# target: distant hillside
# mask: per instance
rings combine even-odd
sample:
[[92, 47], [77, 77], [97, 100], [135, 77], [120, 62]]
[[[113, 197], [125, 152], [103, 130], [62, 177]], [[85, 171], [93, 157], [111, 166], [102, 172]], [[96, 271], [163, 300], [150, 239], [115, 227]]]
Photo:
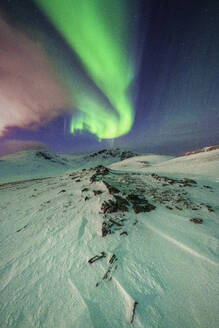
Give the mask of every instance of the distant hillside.
[[131, 152], [118, 149], [107, 150], [106, 149], [86, 155], [75, 156], [73, 155], [61, 155], [53, 154], [49, 152], [41, 150], [33, 150], [23, 151], [0, 157], [0, 182], [14, 181], [18, 181], [35, 178], [52, 176], [64, 173], [67, 171], [78, 170], [80, 169], [94, 167], [98, 165], [109, 165], [137, 155], [137, 154]]
[[214, 178], [212, 179], [218, 178], [219, 166], [219, 149], [213, 149], [213, 147], [208, 147], [212, 149], [204, 151], [192, 153], [188, 156], [183, 155], [179, 157], [174, 158], [170, 156], [152, 155], [147, 155], [135, 157], [125, 160], [120, 163], [115, 163], [110, 166], [113, 169], [118, 169], [126, 171], [130, 171], [134, 172], [139, 170], [150, 173], [149, 172], [169, 174], [186, 174], [190, 176], [206, 176]]
[[184, 155], [186, 156], [199, 153], [204, 152], [206, 152], [214, 150], [219, 149], [219, 145], [213, 145], [215, 146], [210, 146], [204, 147], [200, 149], [188, 152], [187, 151]]

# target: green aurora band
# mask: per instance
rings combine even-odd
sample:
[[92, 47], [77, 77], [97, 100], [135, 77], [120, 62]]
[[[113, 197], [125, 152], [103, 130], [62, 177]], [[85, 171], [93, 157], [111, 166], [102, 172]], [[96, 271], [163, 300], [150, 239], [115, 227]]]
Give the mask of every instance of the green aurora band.
[[128, 44], [130, 37], [130, 32], [127, 27], [128, 14], [127, 11], [127, 0], [34, 0], [48, 17], [70, 46], [75, 51], [90, 77], [96, 85], [103, 93], [107, 100], [108, 104], [103, 105], [98, 99], [91, 99], [85, 91], [73, 95], [76, 102], [76, 106], [79, 111], [78, 115], [72, 118], [70, 132], [73, 133], [77, 130], [87, 130], [94, 134], [100, 139], [112, 139], [123, 135], [129, 132], [133, 123], [134, 117], [132, 105], [127, 95], [127, 90], [132, 81], [134, 74], [128, 53]]

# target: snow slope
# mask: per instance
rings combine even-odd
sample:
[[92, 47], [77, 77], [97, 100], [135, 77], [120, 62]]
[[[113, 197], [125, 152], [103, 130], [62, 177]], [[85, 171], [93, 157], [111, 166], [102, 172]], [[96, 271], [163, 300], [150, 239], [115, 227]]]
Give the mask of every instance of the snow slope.
[[134, 157], [123, 160], [125, 161], [113, 163], [110, 167], [113, 169], [118, 170], [124, 170], [128, 171], [135, 170], [147, 170], [149, 166], [150, 167], [157, 164], [168, 161], [169, 160], [173, 158], [173, 156], [161, 155], [150, 154], [148, 155], [141, 155]]
[[65, 160], [58, 156], [44, 151], [29, 150], [25, 151], [18, 152], [14, 154], [0, 157], [0, 182], [16, 181], [35, 178], [42, 177], [46, 177], [55, 175], [63, 173], [73, 167]]
[[[181, 172], [183, 166], [176, 163], [175, 177], [167, 164], [164, 169], [169, 169], [172, 174], [165, 176], [159, 173], [145, 172], [146, 168], [139, 169], [138, 164], [134, 166], [135, 159], [126, 161], [132, 161], [131, 168], [134, 172], [124, 171], [123, 162], [117, 165], [118, 171], [101, 167], [74, 171], [52, 177], [6, 183], [0, 186], [0, 327], [30, 327], [119, 328], [136, 327], [153, 328], [157, 327], [170, 328], [216, 328], [218, 317], [218, 248], [219, 184], [205, 174], [204, 179], [190, 180], [186, 174]], [[184, 161], [184, 167], [188, 164], [190, 172], [190, 161]], [[156, 172], [163, 164], [155, 164]], [[212, 161], [217, 168], [217, 158]], [[174, 164], [174, 158], [167, 161]]]
[[165, 156], [149, 155], [134, 157], [126, 160], [121, 163], [116, 163], [109, 166], [114, 169], [122, 168], [123, 170], [130, 171], [141, 170], [141, 172], [153, 172], [165, 174], [170, 174], [174, 173], [176, 175], [180, 174], [184, 174], [198, 178], [201, 176], [203, 177], [212, 178], [213, 181], [219, 179], [219, 149], [206, 152], [201, 152], [196, 154], [192, 154], [188, 156], [184, 156], [173, 158]]
[[195, 176], [202, 175], [200, 176], [205, 176], [213, 178], [213, 180], [219, 178], [219, 149], [214, 150], [207, 152], [203, 152], [187, 156], [184, 156], [172, 159], [172, 160], [161, 163], [153, 168], [156, 172], [179, 173], [178, 172]]

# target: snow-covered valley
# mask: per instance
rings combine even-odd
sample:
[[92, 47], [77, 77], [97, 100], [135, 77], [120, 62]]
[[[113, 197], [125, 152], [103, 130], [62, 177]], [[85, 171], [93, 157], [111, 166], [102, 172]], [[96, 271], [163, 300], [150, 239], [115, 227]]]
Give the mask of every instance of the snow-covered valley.
[[16, 327], [109, 328], [136, 327], [153, 328], [157, 327], [168, 328], [216, 328], [218, 323], [219, 284], [218, 273], [219, 163], [219, 150], [214, 150], [208, 153], [196, 154], [187, 157], [175, 158], [148, 155], [134, 157], [124, 156], [123, 160], [115, 154], [110, 158], [105, 152], [75, 161], [65, 158], [57, 159], [58, 164], [47, 159], [47, 168], [37, 158], [37, 165], [41, 167], [40, 175], [36, 165], [36, 157], [32, 156], [29, 165], [22, 164], [19, 169], [22, 174], [16, 175], [17, 158], [13, 163], [13, 156], [21, 156], [24, 162], [24, 154], [13, 155], [9, 160], [4, 158], [0, 164], [0, 249], [0, 327]]

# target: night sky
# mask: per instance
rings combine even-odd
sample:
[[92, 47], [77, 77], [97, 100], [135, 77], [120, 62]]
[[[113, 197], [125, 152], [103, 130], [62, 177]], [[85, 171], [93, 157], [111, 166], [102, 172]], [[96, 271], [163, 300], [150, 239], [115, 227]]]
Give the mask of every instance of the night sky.
[[20, 150], [42, 147], [57, 153], [81, 153], [90, 152], [104, 148], [117, 147], [146, 153], [177, 154], [205, 146], [219, 144], [219, 0], [184, 0], [180, 1], [174, 0], [65, 0], [1, 0], [0, 5], [0, 155]]

